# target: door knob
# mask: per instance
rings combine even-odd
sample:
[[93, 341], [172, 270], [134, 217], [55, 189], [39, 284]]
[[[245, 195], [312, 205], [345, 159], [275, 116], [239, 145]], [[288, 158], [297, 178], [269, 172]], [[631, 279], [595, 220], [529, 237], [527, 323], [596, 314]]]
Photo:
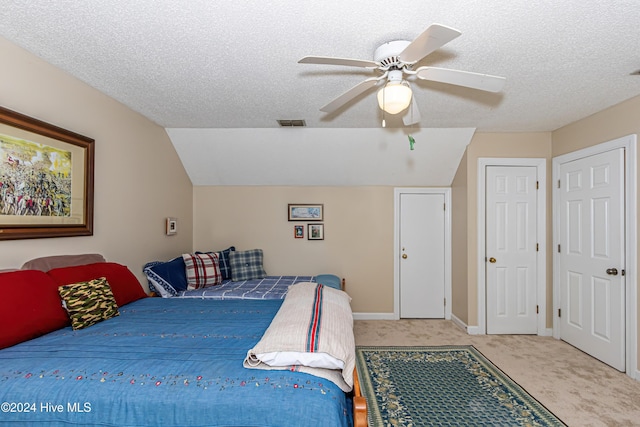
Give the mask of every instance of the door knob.
[[615, 268], [610, 268], [606, 270], [606, 273], [609, 275], [614, 275], [614, 276], [618, 274], [618, 270]]
[[405, 259], [408, 257], [407, 254], [402, 254], [402, 258]]
[[496, 263], [497, 260], [493, 257], [491, 257], [490, 259], [489, 257], [489, 262], [492, 263]]

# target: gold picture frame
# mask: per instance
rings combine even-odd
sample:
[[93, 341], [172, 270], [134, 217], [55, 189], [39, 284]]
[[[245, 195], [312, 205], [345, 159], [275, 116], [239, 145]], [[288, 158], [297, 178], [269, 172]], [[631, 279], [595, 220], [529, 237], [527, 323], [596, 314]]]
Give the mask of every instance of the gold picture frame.
[[95, 141], [90, 138], [5, 108], [0, 107], [0, 240], [81, 236], [93, 235]]

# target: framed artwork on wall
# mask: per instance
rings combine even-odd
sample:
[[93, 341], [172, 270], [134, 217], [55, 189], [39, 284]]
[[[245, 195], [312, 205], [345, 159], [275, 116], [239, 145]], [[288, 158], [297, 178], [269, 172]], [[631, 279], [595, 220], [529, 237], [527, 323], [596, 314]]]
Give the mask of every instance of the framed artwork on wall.
[[308, 224], [308, 240], [324, 240], [324, 225], [322, 224]]
[[323, 221], [323, 204], [288, 204], [288, 221]]
[[304, 238], [304, 226], [302, 225], [294, 225], [294, 237], [298, 239], [299, 238]]
[[94, 140], [25, 115], [0, 107], [0, 185], [0, 240], [81, 236], [93, 235], [94, 175]]

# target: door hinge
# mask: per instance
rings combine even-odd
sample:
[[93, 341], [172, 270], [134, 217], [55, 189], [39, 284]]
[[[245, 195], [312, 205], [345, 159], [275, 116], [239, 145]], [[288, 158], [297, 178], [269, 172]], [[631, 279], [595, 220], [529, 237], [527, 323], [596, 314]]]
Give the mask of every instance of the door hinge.
[[539, 307], [540, 306], [536, 305], [536, 314], [539, 314]]
[[539, 188], [539, 181], [536, 181], [536, 190], [540, 189]]
[[561, 183], [559, 179], [557, 182], [557, 187], [558, 189], [561, 188]]
[[447, 303], [446, 305], [446, 298], [444, 298], [444, 305], [446, 308]]
[[558, 245], [557, 252], [560, 253], [561, 251], [561, 247], [559, 243]]
[[539, 250], [539, 245], [540, 244], [536, 243], [536, 252], [540, 251]]
[[559, 307], [558, 312], [558, 317], [561, 317], [561, 310]]
[[446, 203], [444, 203], [443, 206], [443, 210], [447, 211], [446, 210]]

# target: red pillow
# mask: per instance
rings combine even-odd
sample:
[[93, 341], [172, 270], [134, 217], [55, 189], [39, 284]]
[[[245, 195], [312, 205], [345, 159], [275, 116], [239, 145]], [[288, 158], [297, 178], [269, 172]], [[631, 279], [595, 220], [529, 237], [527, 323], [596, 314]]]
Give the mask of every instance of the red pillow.
[[0, 274], [0, 349], [20, 343], [64, 327], [70, 324], [69, 318], [61, 303], [57, 288], [58, 284], [44, 272], [33, 270], [20, 270]]
[[125, 266], [120, 264], [108, 262], [73, 266], [53, 269], [46, 272], [61, 286], [96, 279], [102, 277], [106, 277], [116, 301], [119, 307], [147, 296], [135, 275]]

